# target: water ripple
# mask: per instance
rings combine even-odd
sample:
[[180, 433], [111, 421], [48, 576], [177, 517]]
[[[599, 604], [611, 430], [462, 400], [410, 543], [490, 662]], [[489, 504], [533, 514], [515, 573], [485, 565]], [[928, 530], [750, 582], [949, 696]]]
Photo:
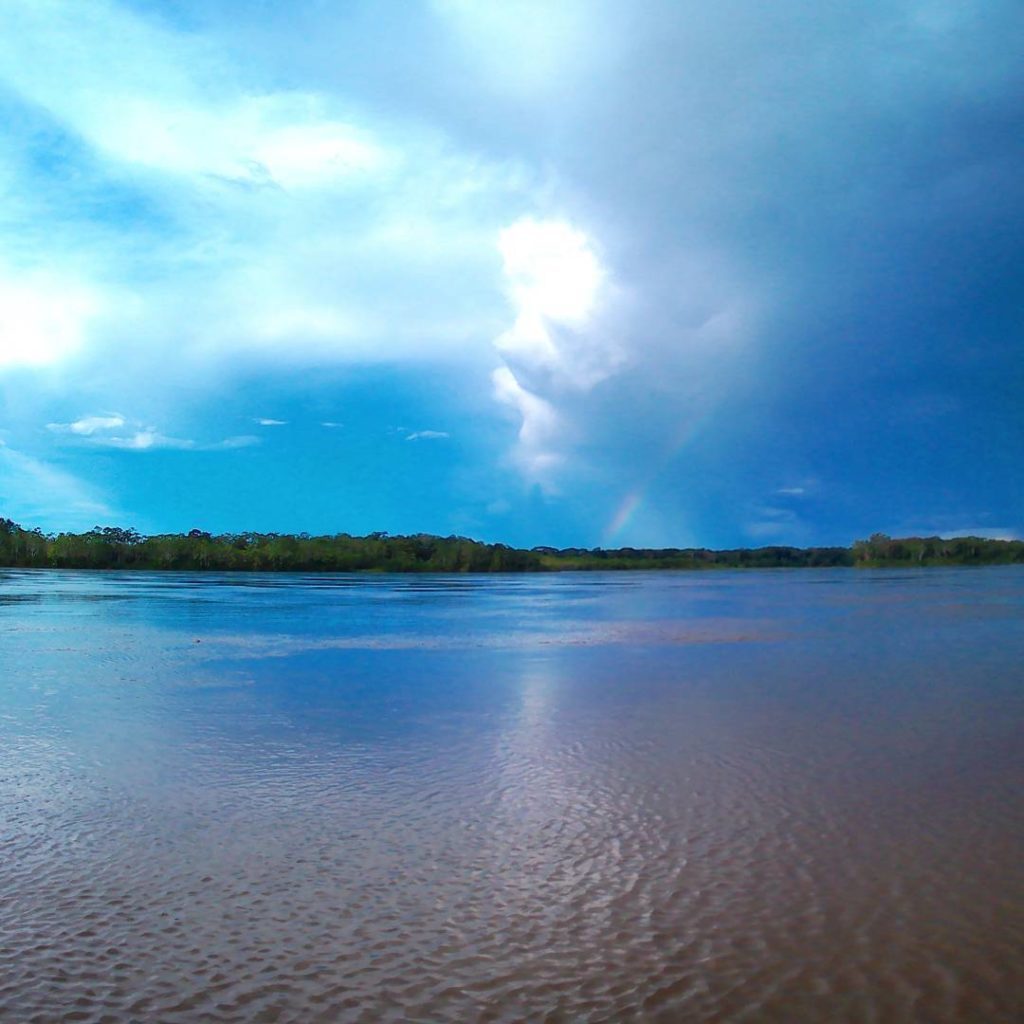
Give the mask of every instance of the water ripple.
[[[916, 601], [875, 602], [875, 594], [914, 595], [915, 578], [843, 590], [825, 607], [796, 587], [786, 608], [777, 584], [700, 583], [710, 608], [694, 609], [687, 586], [586, 583], [593, 616], [547, 603], [548, 628], [495, 629], [495, 607], [521, 617], [522, 591], [474, 586], [491, 609], [461, 637], [439, 634], [431, 600], [448, 601], [450, 587], [424, 585], [426, 612], [395, 596], [378, 635], [363, 621], [317, 635], [303, 625], [326, 609], [335, 588], [293, 583], [295, 606], [247, 604], [248, 620], [218, 629], [219, 601], [195, 616], [165, 594], [175, 581], [141, 579], [126, 612], [115, 602], [25, 602], [4, 605], [0, 718], [0, 1019], [21, 1023], [473, 1021], [1007, 1021], [1024, 1017], [1018, 954], [1024, 940], [1024, 752], [1020, 750], [1023, 578], [997, 574], [992, 594], [976, 581], [972, 611], [934, 628], [930, 610], [952, 600], [940, 586]], [[915, 623], [914, 644], [893, 632]]]

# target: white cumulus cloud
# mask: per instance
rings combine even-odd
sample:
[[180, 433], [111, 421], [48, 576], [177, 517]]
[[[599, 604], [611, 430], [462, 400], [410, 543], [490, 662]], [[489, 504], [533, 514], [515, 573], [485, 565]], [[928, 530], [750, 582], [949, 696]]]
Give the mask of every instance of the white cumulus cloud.
[[564, 457], [558, 450], [564, 435], [562, 422], [552, 403], [524, 388], [509, 367], [503, 365], [494, 371], [492, 377], [497, 399], [517, 411], [521, 419], [516, 448], [513, 453], [513, 459], [527, 478], [543, 484], [552, 491], [555, 486], [553, 474], [564, 463]]
[[557, 407], [561, 395], [587, 392], [626, 363], [627, 354], [608, 317], [617, 294], [591, 240], [584, 231], [560, 219], [540, 220], [526, 216], [501, 231], [498, 241], [506, 292], [514, 313], [514, 323], [494, 341], [505, 364], [492, 374], [497, 399], [516, 410], [522, 419], [515, 459], [526, 475], [553, 488], [553, 473], [564, 461], [562, 443], [568, 438], [565, 422]]
[[495, 345], [509, 366], [532, 379], [544, 378], [550, 385], [586, 390], [612, 373], [625, 359], [618, 340], [602, 332], [601, 317], [607, 309], [612, 293], [611, 283], [590, 239], [583, 231], [561, 220], [538, 220], [527, 216], [501, 231], [498, 243], [507, 295], [515, 312], [514, 324], [497, 338]]

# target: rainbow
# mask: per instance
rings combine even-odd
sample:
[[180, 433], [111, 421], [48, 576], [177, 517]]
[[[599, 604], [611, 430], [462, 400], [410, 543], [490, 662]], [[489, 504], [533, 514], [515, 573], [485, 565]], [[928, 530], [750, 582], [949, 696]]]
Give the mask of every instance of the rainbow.
[[619, 534], [630, 522], [636, 513], [641, 509], [651, 487], [683, 450], [697, 435], [708, 420], [711, 413], [707, 412], [702, 415], [695, 415], [683, 421], [667, 443], [661, 455], [641, 481], [627, 492], [618, 505], [602, 532], [602, 547], [610, 547]]

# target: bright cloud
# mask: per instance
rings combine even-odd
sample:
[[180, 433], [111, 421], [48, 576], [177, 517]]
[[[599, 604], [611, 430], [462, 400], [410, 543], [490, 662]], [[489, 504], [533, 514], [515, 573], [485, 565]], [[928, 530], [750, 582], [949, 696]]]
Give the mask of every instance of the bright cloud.
[[527, 475], [552, 486], [552, 474], [564, 460], [558, 450], [568, 434], [556, 403], [565, 392], [586, 392], [615, 372], [627, 359], [621, 340], [611, 332], [605, 319], [615, 292], [590, 238], [581, 230], [561, 220], [523, 218], [502, 231], [498, 241], [506, 289], [515, 317], [512, 326], [497, 338], [494, 345], [506, 363], [492, 375], [497, 399], [517, 410], [522, 419], [516, 460]]
[[[19, 203], [10, 203], [0, 221], [0, 246], [39, 267], [88, 266], [123, 291], [115, 303], [68, 275], [52, 280], [22, 271], [0, 274], [0, 366], [56, 366], [71, 356], [122, 361], [127, 350], [142, 376], [145, 363], [218, 363], [227, 370], [239, 354], [286, 362], [459, 358], [488, 350], [497, 298], [492, 243], [508, 202], [528, 199], [534, 177], [520, 166], [461, 151], [434, 127], [354, 113], [343, 96], [321, 89], [259, 89], [233, 60], [200, 38], [106, 0], [82, 8], [49, 0], [15, 0], [5, 6], [0, 37], [0, 82], [27, 112], [0, 143], [0, 173]], [[75, 173], [50, 180], [27, 158], [40, 137], [56, 138]], [[149, 374], [156, 387], [166, 374]]]
[[493, 372], [492, 379], [497, 399], [514, 409], [521, 419], [517, 447], [512, 458], [527, 478], [542, 484], [549, 490], [556, 490], [554, 475], [564, 461], [564, 457], [558, 450], [564, 438], [564, 429], [558, 413], [552, 403], [525, 389], [508, 366], [502, 366]]
[[272, 183], [291, 189], [337, 182], [355, 174], [382, 170], [389, 158], [364, 130], [325, 115], [318, 96], [299, 93], [244, 94], [237, 89], [231, 72], [214, 54], [189, 40], [103, 0], [83, 8], [47, 0], [13, 0], [4, 11], [8, 26], [0, 38], [0, 59], [7, 82], [39, 104], [109, 158], [156, 171], [189, 176], [212, 176], [258, 184]]
[[44, 273], [33, 273], [21, 275], [0, 276], [0, 368], [16, 366], [43, 366], [56, 363], [77, 352], [83, 344], [88, 322], [99, 310], [101, 305], [97, 295], [79, 282]]
[[543, 375], [556, 386], [586, 390], [612, 373], [625, 359], [618, 341], [601, 334], [599, 319], [606, 310], [612, 293], [608, 275], [597, 256], [593, 243], [584, 232], [560, 220], [540, 221], [526, 217], [500, 232], [498, 247], [501, 254], [507, 294], [516, 314], [512, 327], [497, 338], [495, 345], [508, 364], [533, 379]]
[[593, 311], [606, 275], [586, 234], [563, 221], [541, 221], [525, 217], [500, 233], [499, 244], [508, 291], [521, 316], [562, 322], [581, 327]]
[[118, 430], [126, 425], [126, 419], [118, 413], [85, 416], [73, 422], [65, 424], [59, 423], [51, 423], [47, 425], [48, 429], [56, 433], [67, 432], [82, 436], [90, 436], [102, 431]]
[[327, 120], [308, 123], [288, 123], [278, 128], [255, 133], [250, 148], [248, 158], [261, 168], [276, 182], [287, 188], [305, 187], [337, 183], [358, 174], [385, 172], [398, 159], [396, 154], [389, 153], [352, 125]]

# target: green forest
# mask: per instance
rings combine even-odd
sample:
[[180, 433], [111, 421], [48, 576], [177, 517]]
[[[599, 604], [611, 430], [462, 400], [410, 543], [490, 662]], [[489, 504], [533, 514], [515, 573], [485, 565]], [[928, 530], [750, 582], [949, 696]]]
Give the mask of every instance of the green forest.
[[892, 538], [880, 533], [847, 547], [801, 548], [782, 546], [721, 550], [698, 548], [639, 549], [635, 548], [601, 549], [537, 547], [527, 550], [455, 536], [443, 537], [421, 534], [400, 537], [377, 532], [363, 537], [340, 534], [320, 536], [262, 533], [212, 534], [195, 528], [186, 534], [143, 535], [131, 529], [98, 526], [88, 532], [47, 534], [0, 517], [0, 566], [30, 568], [153, 570], [349, 572], [517, 572], [662, 569], [930, 566], [1024, 563], [1024, 542], [978, 538]]

